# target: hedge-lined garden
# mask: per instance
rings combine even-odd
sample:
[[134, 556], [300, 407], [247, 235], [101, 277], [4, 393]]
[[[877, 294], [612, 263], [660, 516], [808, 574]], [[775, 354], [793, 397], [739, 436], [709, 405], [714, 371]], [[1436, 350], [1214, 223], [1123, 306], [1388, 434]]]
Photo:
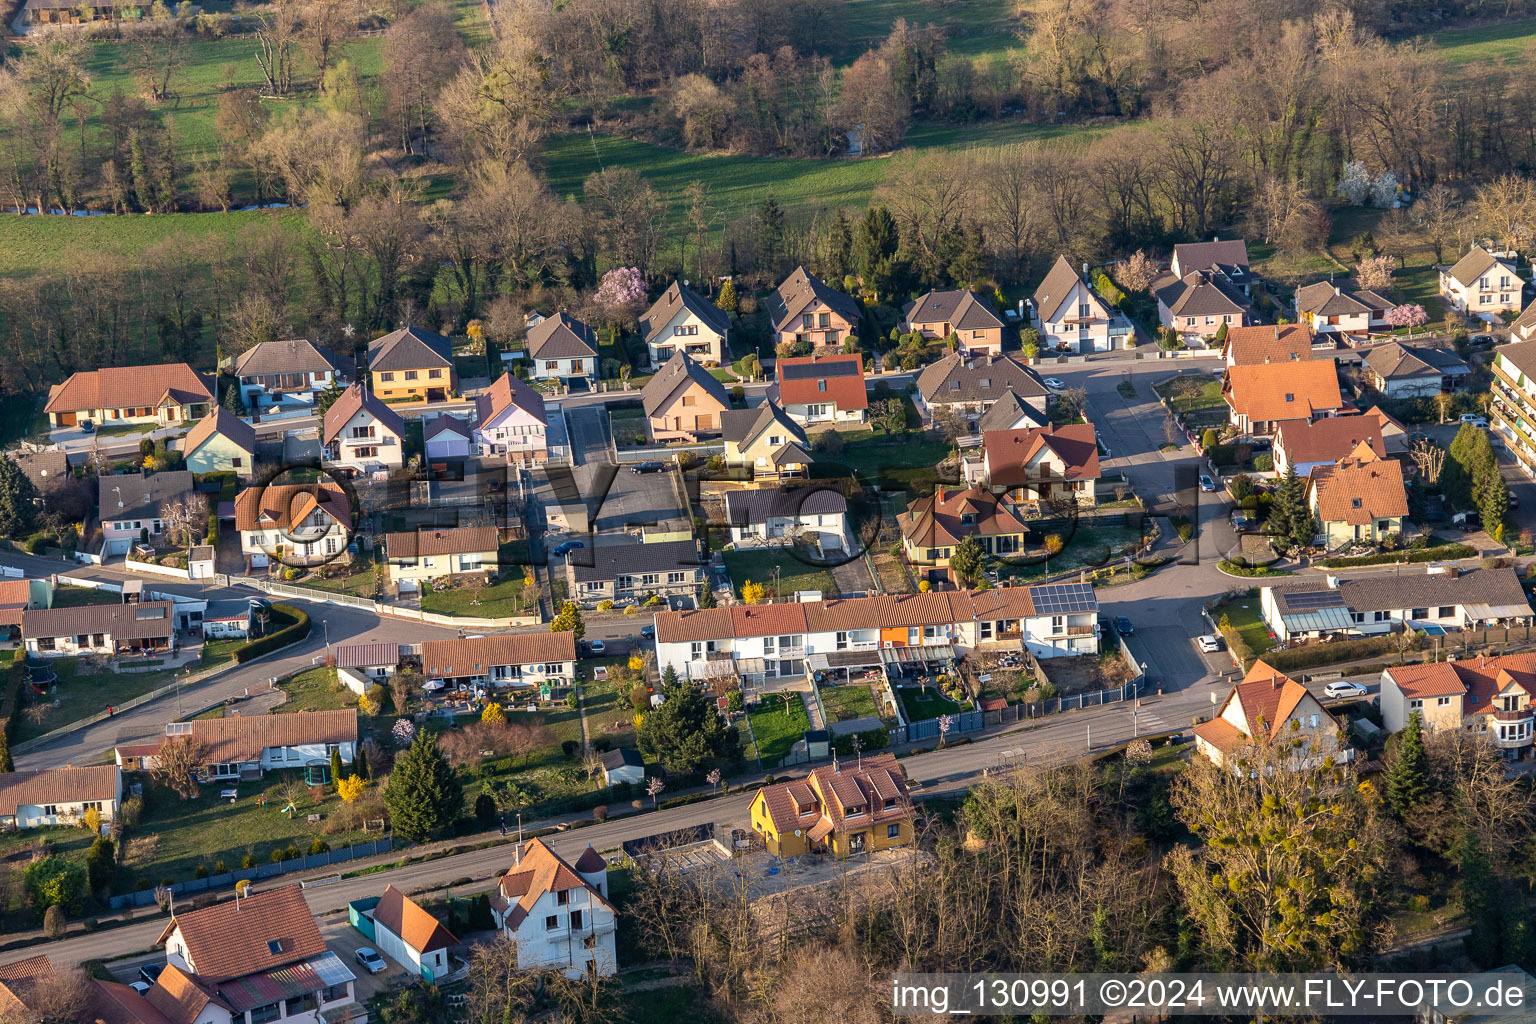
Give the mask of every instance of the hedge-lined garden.
[[235, 649], [232, 655], [237, 664], [243, 664], [256, 658], [306, 638], [311, 628], [310, 618], [304, 611], [294, 606], [285, 604], [274, 604], [270, 606], [271, 620], [269, 627], [279, 625], [280, 621], [284, 623], [278, 628]]

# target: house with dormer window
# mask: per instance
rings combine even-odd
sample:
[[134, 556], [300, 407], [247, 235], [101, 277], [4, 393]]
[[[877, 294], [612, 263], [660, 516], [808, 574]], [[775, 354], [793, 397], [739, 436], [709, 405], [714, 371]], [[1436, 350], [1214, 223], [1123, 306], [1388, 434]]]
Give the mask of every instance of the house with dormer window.
[[322, 483], [254, 486], [239, 492], [235, 502], [235, 521], [248, 571], [274, 565], [312, 565], [344, 557], [351, 539], [353, 509], [346, 493], [339, 484], [329, 480]]
[[1064, 353], [1085, 354], [1124, 345], [1123, 336], [1112, 335], [1111, 328], [1117, 325], [1118, 319], [1106, 304], [1079, 275], [1064, 255], [1059, 257], [1033, 296], [1033, 325], [1039, 333], [1041, 354], [1051, 350]]
[[823, 851], [838, 859], [912, 844], [915, 840], [914, 811], [902, 771], [894, 754], [877, 754], [814, 769], [807, 778], [762, 788], [750, 805], [750, 823], [771, 854], [782, 858]]
[[491, 895], [491, 912], [496, 928], [516, 946], [519, 970], [555, 970], [572, 979], [592, 975], [610, 977], [616, 973], [616, 911], [609, 901], [606, 861], [589, 845], [572, 866], [537, 838], [529, 842], [512, 867], [501, 877]]
[[1481, 245], [1473, 245], [1465, 255], [1452, 266], [1439, 268], [1439, 289], [1441, 296], [1458, 312], [1468, 317], [1521, 309], [1523, 305], [1523, 291], [1526, 281], [1518, 273], [1518, 256], [1512, 252], [1493, 251]]
[[1308, 476], [1307, 493], [1309, 507], [1320, 523], [1326, 546], [1330, 550], [1357, 543], [1376, 543], [1387, 534], [1401, 534], [1403, 521], [1409, 510], [1401, 463], [1378, 455], [1368, 440], [1361, 440], [1351, 453], [1334, 464], [1314, 467]]

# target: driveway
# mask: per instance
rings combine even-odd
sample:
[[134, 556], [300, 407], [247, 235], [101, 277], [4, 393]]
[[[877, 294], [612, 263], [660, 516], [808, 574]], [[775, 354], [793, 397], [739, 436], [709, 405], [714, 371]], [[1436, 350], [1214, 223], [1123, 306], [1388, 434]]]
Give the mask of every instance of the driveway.
[[[356, 1000], [364, 1004], [372, 997], [411, 976], [404, 968], [382, 952], [377, 945], [351, 926], [348, 916], [345, 912], [330, 914], [319, 918], [317, 922], [327, 947], [341, 959], [356, 977], [354, 992]], [[355, 957], [356, 950], [365, 947], [380, 952], [387, 966], [385, 970], [377, 974], [371, 974]]]
[[611, 452], [608, 415], [604, 405], [588, 405], [567, 410], [566, 417], [569, 428], [574, 464], [574, 480], [580, 494], [586, 500], [594, 532], [618, 531], [644, 524], [671, 523], [685, 529], [690, 521], [680, 500], [675, 464], [669, 462], [667, 471], [641, 474], [632, 472], [629, 466], [616, 466]]

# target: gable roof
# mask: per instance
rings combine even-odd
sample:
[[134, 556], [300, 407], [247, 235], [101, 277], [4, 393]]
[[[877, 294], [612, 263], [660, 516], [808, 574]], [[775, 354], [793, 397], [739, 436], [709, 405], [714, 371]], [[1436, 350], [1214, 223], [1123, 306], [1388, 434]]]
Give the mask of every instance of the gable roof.
[[742, 450], [748, 448], [775, 423], [784, 430], [789, 439], [801, 445], [808, 444], [807, 437], [802, 427], [789, 418], [782, 408], [770, 399], [753, 408], [742, 410], [727, 410], [721, 414], [722, 438], [728, 442], [736, 442]]
[[1335, 363], [1331, 360], [1293, 362], [1230, 367], [1223, 388], [1224, 397], [1232, 408], [1252, 421], [1276, 421], [1310, 417], [1316, 413], [1342, 409], [1343, 401], [1339, 388]]
[[1243, 298], [1220, 276], [1209, 271], [1195, 271], [1156, 290], [1156, 298], [1176, 317], [1230, 315], [1241, 315], [1246, 309]]
[[1024, 399], [1047, 399], [1051, 393], [1033, 370], [1010, 355], [997, 355], [964, 357], [958, 353], [951, 353], [924, 368], [917, 378], [917, 387], [927, 405], [994, 401], [1005, 397], [1010, 391]]
[[587, 325], [562, 311], [530, 328], [527, 333], [527, 350], [531, 359], [597, 357], [598, 341], [594, 331]]
[[1181, 243], [1174, 246], [1172, 258], [1180, 273], [1186, 274], [1202, 270], [1216, 270], [1231, 278], [1242, 279], [1249, 271], [1249, 260], [1245, 239], [1215, 239], [1207, 242]]
[[1531, 340], [1536, 332], [1536, 300], [1525, 307], [1516, 320], [1511, 323], [1510, 328], [1511, 337], [1523, 340]]
[[730, 398], [722, 383], [685, 352], [678, 350], [646, 384], [641, 392], [642, 407], [647, 416], [653, 415], [681, 388], [689, 382], [699, 385], [723, 410], [730, 410]]
[[25, 610], [22, 614], [22, 635], [27, 638], [55, 637], [86, 633], [103, 633], [117, 640], [167, 638], [175, 633], [170, 601], [150, 601], [128, 604], [94, 605]]
[[614, 580], [620, 575], [636, 575], [641, 573], [697, 570], [705, 564], [699, 558], [698, 543], [692, 539], [646, 543], [633, 542], [603, 543], [573, 552], [568, 563], [571, 572], [577, 582], [604, 582]]
[[868, 397], [865, 381], [862, 356], [855, 354], [826, 353], [802, 357], [790, 357], [778, 359], [775, 366], [778, 400], [782, 404], [803, 404], [832, 401], [839, 410], [859, 410], [868, 408]]
[[1524, 692], [1536, 697], [1536, 654], [1522, 653], [1491, 657], [1470, 658], [1458, 661], [1391, 667], [1384, 672], [1408, 698], [1463, 695], [1464, 699], [1462, 714], [1484, 714], [1495, 710], [1493, 699], [1501, 694]]
[[1004, 324], [988, 301], [969, 290], [930, 291], [905, 307], [904, 312], [908, 322], [914, 326], [948, 323], [953, 330], [980, 330], [1002, 328]]
[[52, 388], [45, 412], [91, 411], [98, 409], [116, 409], [158, 406], [167, 395], [178, 404], [213, 402], [214, 392], [211, 381], [184, 362], [126, 367], [112, 367], [74, 373], [63, 383]]
[[[234, 763], [259, 760], [264, 748], [351, 742], [358, 738], [356, 707], [332, 710], [260, 715], [237, 715], [221, 719], [195, 719], [187, 723], [173, 723], [179, 731], [172, 738], [188, 734], [207, 747], [206, 763]], [[119, 746], [117, 751], [133, 756], [153, 756], [163, 745], [165, 738], [157, 738], [150, 741]], [[197, 965], [200, 974], [205, 973], [201, 965]], [[189, 729], [181, 730], [181, 725], [190, 725]]]
[[514, 665], [575, 661], [577, 656], [574, 633], [570, 631], [513, 634], [429, 641], [422, 643], [423, 672], [432, 679], [483, 674], [495, 665]]
[[1099, 460], [1095, 429], [1090, 422], [1014, 430], [990, 431], [982, 434], [982, 443], [991, 484], [995, 489], [1027, 485], [1032, 478], [1026, 467], [1043, 452], [1047, 450], [1057, 455], [1065, 467], [1061, 480], [1096, 479], [1100, 474]]
[[1373, 406], [1360, 415], [1371, 420], [1376, 424], [1383, 438], [1390, 436], [1406, 434], [1408, 429], [1399, 421], [1384, 411], [1378, 406]]
[[194, 490], [195, 485], [192, 472], [183, 470], [147, 474], [139, 473], [99, 477], [98, 482], [98, 508], [101, 519], [108, 521], [123, 519], [146, 519], [159, 518], [162, 506], [169, 502], [182, 499]]
[[23, 612], [32, 604], [32, 581], [24, 578], [0, 581], [0, 625], [21, 625]]
[[20, 806], [77, 803], [89, 801], [111, 801], [117, 798], [120, 773], [116, 765], [87, 767], [67, 767], [0, 774], [0, 816], [14, 816]]
[[684, 309], [690, 312], [712, 331], [723, 337], [727, 334], [730, 324], [728, 316], [711, 302], [680, 281], [674, 281], [638, 320], [647, 343], [656, 340], [679, 312]]
[[472, 429], [468, 421], [462, 417], [447, 413], [440, 413], [425, 422], [424, 433], [424, 441], [431, 440], [442, 434], [449, 433], [468, 440], [472, 435]]
[[1090, 302], [1096, 304], [1103, 310], [1103, 304], [1099, 297], [1089, 289], [1064, 255], [1060, 255], [1032, 296], [1041, 322], [1055, 321], [1055, 315], [1075, 286], [1082, 284]]
[[765, 787], [761, 790], [763, 805], [777, 833], [808, 831], [817, 840], [844, 828], [850, 813], [857, 814], [859, 827], [885, 824], [911, 817], [912, 805], [903, 774], [894, 755], [884, 753], [864, 756], [856, 762], [845, 761], [816, 768], [804, 779]]
[[1352, 525], [1364, 525], [1376, 519], [1407, 516], [1408, 504], [1400, 462], [1378, 457], [1367, 443], [1361, 442], [1352, 452], [1333, 465], [1313, 467], [1308, 484], [1314, 493], [1318, 515], [1325, 522], [1342, 522]]
[[932, 495], [915, 499], [897, 519], [905, 538], [918, 547], [956, 545], [966, 536], [982, 536], [1025, 533], [1028, 527], [1014, 505], [981, 488], [950, 490], [940, 485]]
[[211, 1003], [229, 1009], [226, 1003], [206, 988], [194, 977], [173, 964], [167, 963], [164, 969], [144, 997], [154, 1010], [171, 1024], [194, 1024]]
[[451, 339], [437, 333], [414, 327], [405, 327], [384, 335], [370, 342], [367, 349], [368, 366], [369, 372], [411, 370], [437, 367], [450, 369], [454, 368]]
[[250, 486], [239, 492], [234, 503], [237, 530], [289, 530], [318, 508], [324, 511], [343, 527], [351, 526], [352, 510], [347, 494], [337, 482], [328, 479], [318, 483], [304, 484], [277, 484]]
[[127, 985], [119, 982], [92, 978], [90, 998], [90, 1011], [93, 1020], [102, 1024], [174, 1024], [151, 1001]]
[[1264, 363], [1310, 361], [1312, 357], [1312, 338], [1310, 329], [1302, 324], [1284, 325], [1238, 326], [1230, 327], [1223, 348], [1223, 357], [1233, 365], [1248, 365]]
[[371, 392], [365, 391], [361, 383], [353, 383], [341, 394], [325, 413], [322, 423], [322, 442], [327, 444], [334, 440], [349, 421], [360, 412], [366, 412], [384, 429], [398, 437], [403, 437], [405, 427], [402, 417]]
[[338, 645], [334, 650], [337, 668], [374, 667], [393, 667], [398, 665], [401, 659], [399, 643], [374, 643]]
[[847, 501], [840, 492], [826, 487], [805, 486], [790, 488], [760, 488], [748, 490], [730, 490], [725, 493], [725, 514], [727, 527], [766, 523], [770, 517], [791, 518], [810, 515], [828, 515], [847, 514]]
[[1365, 359], [1365, 365], [1382, 378], [1388, 380], [1401, 380], [1422, 377], [1439, 377], [1446, 373], [1468, 373], [1468, 367], [1454, 352], [1436, 347], [1411, 348], [1398, 342], [1390, 342], [1371, 349]]
[[828, 286], [806, 270], [804, 266], [798, 266], [767, 299], [767, 310], [776, 331], [790, 330], [795, 319], [807, 307], [818, 301], [857, 328], [860, 318], [859, 307], [853, 298]]
[[[614, 771], [623, 767], [636, 767], [643, 768], [644, 764], [643, 758], [638, 751], [631, 748], [620, 747], [610, 749], [602, 754], [601, 761], [605, 771]], [[579, 860], [577, 866], [578, 870], [585, 870]], [[582, 859], [585, 860], [585, 852]]]
[[1276, 447], [1283, 450], [1289, 463], [1335, 462], [1347, 456], [1364, 442], [1378, 457], [1385, 458], [1386, 450], [1378, 419], [1367, 416], [1324, 417], [1314, 421], [1302, 419], [1282, 421], [1279, 425], [1275, 442]]
[[503, 913], [506, 926], [514, 931], [545, 894], [584, 888], [593, 901], [612, 911], [612, 906], [597, 889], [588, 883], [580, 873], [536, 837], [529, 842], [518, 864], [502, 876], [492, 897], [493, 906]]
[[1335, 585], [1329, 587], [1326, 580], [1278, 585], [1270, 588], [1272, 599], [1282, 613], [1302, 614], [1327, 599], [1329, 604], [1362, 613], [1452, 605], [1480, 605], [1506, 613], [1479, 617], [1524, 617], [1532, 613], [1516, 572], [1512, 568], [1440, 571], [1409, 568], [1402, 572], [1338, 577]]
[[373, 920], [404, 941], [407, 946], [421, 953], [444, 949], [457, 944], [459, 940], [440, 922], [418, 904], [388, 883], [372, 913]]
[[[1519, 341], [1499, 346], [1492, 351], [1495, 357], [1508, 363], [1525, 376], [1536, 378], [1536, 339], [1528, 341]], [[1532, 308], [1536, 308], [1536, 302], [1532, 302]]]
[[234, 365], [234, 375], [238, 377], [299, 373], [323, 373], [330, 371], [340, 376], [351, 376], [354, 371], [353, 359], [339, 356], [334, 350], [305, 339], [290, 339], [259, 343], [237, 358]]
[[256, 447], [256, 434], [253, 426], [221, 406], [215, 406], [212, 412], [197, 422], [183, 440], [182, 449], [184, 455], [190, 455], [216, 434], [223, 436], [247, 454], [254, 454]]
[[[1296, 708], [1312, 696], [1304, 686], [1260, 660], [1255, 662], [1242, 681], [1236, 684], [1215, 716], [1220, 718], [1228, 705], [1235, 700], [1239, 702], [1247, 727], [1246, 737], [1258, 740], [1272, 740], [1284, 726]], [[1336, 719], [1319, 705], [1320, 712], [1337, 725]]]
[[478, 527], [439, 528], [423, 527], [413, 531], [392, 532], [385, 535], [385, 551], [388, 558], [414, 558], [428, 556], [492, 552], [497, 551], [499, 541], [497, 528], [493, 526]]
[[0, 965], [0, 1013], [11, 1019], [17, 1018], [24, 1019], [30, 1012], [27, 1001], [35, 1001], [36, 987], [55, 978], [57, 972], [46, 953], [32, 956]]
[[476, 398], [476, 418], [478, 425], [482, 428], [492, 420], [514, 406], [527, 412], [540, 422], [548, 425], [548, 416], [542, 395], [512, 373], [506, 372]]
[[[227, 901], [172, 917], [155, 943], [162, 946], [178, 928], [190, 962], [201, 982], [214, 982], [255, 973], [323, 954], [327, 948], [303, 895], [302, 887], [295, 884], [259, 892], [239, 900]], [[304, 715], [278, 715], [270, 718], [298, 718]]]
[[1013, 390], [1008, 390], [976, 420], [976, 431], [983, 433], [994, 430], [1025, 429], [1019, 425], [1021, 420], [1036, 426], [1046, 426], [1049, 422], [1048, 416], [1022, 399]]
[[1514, 265], [1506, 258], [1497, 257], [1487, 249], [1480, 245], [1474, 245], [1453, 265], [1444, 271], [1452, 278], [1464, 286], [1472, 286], [1485, 272], [1499, 264], [1517, 276]]

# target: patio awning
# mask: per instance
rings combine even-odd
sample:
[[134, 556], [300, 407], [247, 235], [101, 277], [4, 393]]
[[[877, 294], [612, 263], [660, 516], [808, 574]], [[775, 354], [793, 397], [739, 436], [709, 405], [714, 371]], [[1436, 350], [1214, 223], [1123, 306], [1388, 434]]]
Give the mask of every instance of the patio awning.
[[808, 668], [814, 671], [821, 670], [867, 667], [875, 667], [881, 664], [881, 651], [872, 648], [867, 650], [849, 651], [839, 651], [809, 655], [806, 660]]
[[946, 644], [942, 645], [887, 648], [879, 651], [883, 664], [913, 664], [950, 661], [956, 660], [957, 654], [953, 645]]
[[1352, 629], [1354, 625], [1347, 607], [1324, 607], [1305, 612], [1282, 613], [1282, 622], [1287, 633], [1321, 632]]
[[1532, 616], [1532, 609], [1526, 605], [1506, 605], [1468, 604], [1464, 606], [1468, 617], [1478, 620], [1517, 618], [1526, 618]]

